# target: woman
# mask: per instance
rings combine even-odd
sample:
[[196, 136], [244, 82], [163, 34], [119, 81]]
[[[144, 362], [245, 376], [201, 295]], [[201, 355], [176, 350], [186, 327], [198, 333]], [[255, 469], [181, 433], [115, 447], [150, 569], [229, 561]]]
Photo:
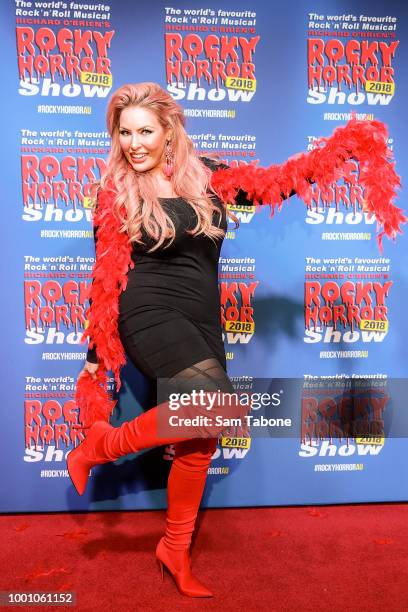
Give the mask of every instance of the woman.
[[[168, 481], [168, 505], [165, 534], [158, 543], [156, 555], [162, 570], [166, 566], [181, 593], [194, 597], [208, 597], [213, 595], [191, 572], [189, 548], [210, 462], [221, 428], [202, 424], [173, 433], [168, 426], [169, 404], [165, 402], [115, 429], [106, 421], [114, 405], [106, 399], [106, 371], [112, 369], [120, 386], [119, 372], [126, 354], [137, 368], [150, 379], [165, 379], [182, 391], [189, 393], [196, 389], [234, 393], [227, 374], [220, 322], [217, 264], [229, 213], [225, 203], [238, 195], [280, 206], [282, 199], [296, 192], [310, 200], [310, 181], [327, 184], [342, 175], [346, 180], [345, 162], [350, 155], [364, 161], [368, 159], [361, 141], [368, 138], [371, 148], [378, 141], [376, 163], [387, 164], [385, 142], [381, 124], [369, 127], [369, 122], [355, 122], [348, 131], [332, 137], [330, 145], [289, 161], [286, 165], [266, 170], [252, 166], [231, 169], [219, 166], [213, 161], [199, 159], [185, 131], [183, 110], [168, 94], [153, 82], [123, 86], [113, 94], [108, 107], [107, 120], [112, 146], [105, 175], [101, 179], [94, 222], [97, 240], [90, 322], [87, 333], [91, 341], [84, 370], [78, 381], [78, 402], [82, 407], [82, 422], [91, 426], [84, 441], [68, 455], [68, 472], [79, 494], [84, 492], [91, 467], [139, 450], [161, 444], [175, 443], [175, 454]], [[190, 401], [178, 412], [185, 417], [204, 415], [208, 406], [205, 402], [198, 406]], [[393, 208], [394, 224], [389, 226], [389, 214], [378, 217], [388, 235], [394, 235], [403, 219]], [[371, 174], [367, 182], [367, 206], [378, 207]], [[243, 416], [242, 406], [231, 404], [227, 412], [231, 417]], [[387, 195], [391, 198], [396, 180], [388, 164], [390, 191]], [[222, 414], [226, 408], [219, 402], [212, 413]]]

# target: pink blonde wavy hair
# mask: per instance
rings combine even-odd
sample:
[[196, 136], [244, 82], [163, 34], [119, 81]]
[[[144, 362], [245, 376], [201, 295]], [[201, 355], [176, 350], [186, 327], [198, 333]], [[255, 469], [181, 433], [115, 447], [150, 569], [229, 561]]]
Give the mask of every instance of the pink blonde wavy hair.
[[[111, 150], [107, 162], [106, 170], [100, 182], [100, 188], [113, 187], [116, 193], [113, 208], [122, 225], [120, 230], [128, 233], [130, 241], [143, 244], [142, 230], [156, 243], [148, 252], [156, 251], [167, 239], [171, 243], [175, 236], [175, 226], [162, 207], [156, 195], [157, 187], [152, 173], [148, 171], [138, 173], [130, 165], [123, 154], [119, 140], [119, 126], [121, 111], [130, 106], [139, 106], [153, 112], [164, 129], [171, 128], [174, 157], [174, 172], [171, 178], [174, 190], [179, 196], [187, 200], [196, 213], [198, 221], [195, 227], [189, 232], [193, 235], [204, 234], [214, 240], [224, 235], [224, 231], [213, 224], [213, 211], [220, 211], [212, 201], [210, 196], [213, 191], [210, 186], [211, 171], [199, 158], [190, 139], [184, 129], [185, 119], [182, 107], [175, 102], [171, 96], [156, 83], [145, 82], [136, 84], [126, 84], [115, 91], [109, 101], [107, 112], [107, 128], [112, 140]], [[237, 222], [237, 218], [226, 208], [226, 214]]]

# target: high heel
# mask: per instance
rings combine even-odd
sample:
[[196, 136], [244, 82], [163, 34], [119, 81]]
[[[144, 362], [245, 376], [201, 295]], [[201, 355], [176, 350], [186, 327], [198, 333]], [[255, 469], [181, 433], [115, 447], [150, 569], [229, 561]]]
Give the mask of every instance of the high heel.
[[162, 538], [159, 542], [156, 549], [156, 557], [161, 568], [163, 579], [163, 567], [164, 565], [172, 576], [178, 589], [181, 594], [191, 597], [214, 597], [213, 593], [208, 589], [192, 574], [188, 549], [180, 550], [172, 550], [165, 546]]
[[96, 456], [95, 447], [96, 443], [105, 433], [113, 428], [107, 421], [97, 421], [90, 428], [86, 438], [74, 449], [67, 455], [67, 467], [70, 478], [79, 495], [81, 495], [85, 492], [91, 468], [98, 464], [110, 461], [110, 459]]

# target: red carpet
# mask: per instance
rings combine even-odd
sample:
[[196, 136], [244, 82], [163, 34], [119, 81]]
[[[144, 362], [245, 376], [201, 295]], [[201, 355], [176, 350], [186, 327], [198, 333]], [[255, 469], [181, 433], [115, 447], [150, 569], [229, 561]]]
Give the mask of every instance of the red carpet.
[[[39, 591], [76, 591], [77, 605], [64, 610], [132, 612], [141, 610], [186, 609], [220, 610], [333, 611], [402, 611], [408, 609], [408, 505], [399, 504], [346, 506], [209, 510], [200, 512], [199, 532], [192, 553], [194, 571], [217, 595], [211, 600], [193, 600], [179, 595], [168, 573], [162, 584], [153, 553], [164, 526], [164, 511], [113, 512], [58, 514], [4, 515], [0, 517], [2, 553], [0, 590]], [[36, 606], [23, 609], [40, 611], [63, 608]]]

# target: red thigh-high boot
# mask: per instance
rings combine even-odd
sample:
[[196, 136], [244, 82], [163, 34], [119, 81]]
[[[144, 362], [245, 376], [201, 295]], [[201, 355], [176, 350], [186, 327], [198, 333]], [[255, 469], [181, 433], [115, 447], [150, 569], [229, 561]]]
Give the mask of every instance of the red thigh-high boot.
[[[90, 469], [95, 465], [113, 461], [120, 457], [146, 448], [180, 442], [197, 438], [216, 438], [225, 428], [223, 424], [219, 424], [216, 417], [228, 412], [229, 416], [242, 415], [247, 409], [234, 400], [229, 408], [224, 407], [219, 395], [212, 408], [208, 411], [209, 404], [206, 395], [199, 401], [190, 394], [197, 389], [212, 392], [220, 388], [222, 393], [234, 390], [225, 373], [214, 359], [208, 359], [188, 368], [177, 375], [177, 384], [187, 398], [183, 403], [178, 402], [177, 410], [169, 400], [147, 411], [134, 419], [124, 423], [119, 427], [113, 427], [105, 421], [98, 421], [91, 426], [84, 441], [67, 455], [67, 466], [70, 477], [78, 493], [82, 495], [85, 491]], [[217, 374], [217, 379], [213, 375], [213, 369]], [[196, 417], [200, 417], [197, 422], [193, 421]]]
[[180, 593], [192, 597], [209, 597], [213, 595], [191, 572], [189, 549], [197, 515], [204, 489], [209, 465], [217, 443], [217, 439], [193, 439], [176, 444], [176, 450], [168, 481], [168, 505], [165, 536], [159, 541], [156, 551], [156, 556], [161, 567], [163, 578], [163, 565], [167, 567], [174, 579]]

